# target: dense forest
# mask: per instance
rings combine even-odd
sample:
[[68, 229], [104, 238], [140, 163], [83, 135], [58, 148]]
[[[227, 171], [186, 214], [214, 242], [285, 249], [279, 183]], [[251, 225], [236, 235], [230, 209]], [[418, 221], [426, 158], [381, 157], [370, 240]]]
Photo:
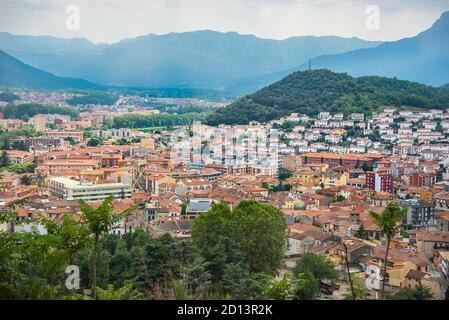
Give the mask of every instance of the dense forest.
[[73, 108], [44, 105], [31, 103], [17, 105], [9, 104], [0, 108], [0, 112], [3, 114], [4, 118], [11, 119], [21, 119], [25, 121], [34, 116], [38, 114], [53, 114], [68, 115], [73, 119], [77, 117], [79, 113], [79, 111]]
[[160, 127], [173, 126], [188, 125], [192, 124], [196, 120], [200, 121], [204, 119], [207, 115], [207, 113], [196, 113], [192, 112], [178, 115], [174, 114], [163, 114], [141, 115], [133, 115], [133, 114], [117, 117], [113, 119], [113, 128], [141, 128]]
[[279, 118], [295, 112], [311, 115], [315, 115], [322, 111], [350, 113], [355, 112], [361, 112], [369, 114], [385, 105], [406, 106], [420, 108], [428, 108], [447, 109], [449, 105], [449, 91], [416, 83], [383, 77], [374, 76], [354, 78], [344, 73], [335, 73], [328, 70], [313, 70], [309, 71], [296, 72], [279, 81], [252, 94], [241, 98], [229, 106], [225, 107], [210, 115], [207, 120], [208, 125], [229, 124], [246, 124], [250, 121], [258, 121], [263, 122]]
[[119, 96], [115, 94], [101, 93], [92, 93], [78, 96], [74, 96], [70, 99], [66, 102], [71, 105], [86, 105], [90, 104], [103, 105], [111, 105], [115, 104], [118, 100]]
[[[194, 220], [191, 239], [174, 239], [166, 234], [155, 238], [142, 230], [126, 234], [122, 237], [110, 234], [112, 227], [125, 214], [113, 213], [112, 199], [107, 199], [97, 209], [81, 201], [82, 223], [66, 215], [59, 224], [45, 218], [40, 218], [39, 222], [48, 232], [43, 234], [36, 231], [12, 233], [0, 231], [0, 299], [135, 299], [316, 299], [319, 295], [319, 281], [324, 278], [336, 278], [335, 266], [326, 258], [313, 256], [298, 265], [288, 279], [279, 281], [274, 278], [282, 262], [286, 244], [287, 230], [285, 220], [279, 209], [252, 201], [243, 201], [231, 212], [229, 206], [222, 204], [216, 205], [208, 212]], [[79, 289], [67, 287], [66, 268], [69, 264], [79, 269], [80, 280]], [[4, 222], [15, 217], [2, 215]], [[313, 274], [313, 269], [320, 269], [320, 274]], [[86, 289], [92, 289], [89, 295], [84, 295]]]

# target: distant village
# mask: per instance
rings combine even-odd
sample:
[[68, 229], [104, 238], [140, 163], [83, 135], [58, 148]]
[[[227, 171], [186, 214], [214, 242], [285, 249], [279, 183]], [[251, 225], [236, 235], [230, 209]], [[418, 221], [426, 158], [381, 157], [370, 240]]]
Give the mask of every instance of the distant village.
[[[118, 213], [138, 204], [138, 209], [118, 222], [111, 232], [120, 236], [142, 228], [153, 236], [169, 233], [176, 238], [187, 238], [192, 221], [218, 203], [228, 203], [232, 209], [243, 199], [251, 199], [274, 206], [282, 211], [288, 224], [289, 233], [284, 269], [288, 270], [307, 252], [323, 254], [333, 261], [344, 274], [346, 246], [351, 273], [362, 279], [371, 296], [376, 298], [384, 280], [387, 292], [395, 292], [402, 288], [414, 288], [420, 285], [427, 286], [435, 299], [443, 299], [449, 283], [449, 112], [441, 110], [417, 110], [384, 106], [382, 111], [371, 115], [321, 112], [315, 117], [297, 113], [266, 123], [253, 122], [245, 125], [209, 127], [199, 124], [174, 129], [142, 130], [130, 128], [111, 129], [103, 124], [123, 114], [147, 115], [161, 112], [149, 107], [138, 106], [139, 100], [122, 98], [119, 105], [83, 108], [76, 119], [56, 114], [39, 114], [27, 119], [6, 119], [0, 114], [0, 129], [6, 133], [31, 125], [38, 136], [15, 136], [7, 139], [11, 148], [3, 151], [0, 163], [4, 167], [0, 173], [0, 215], [17, 211], [17, 223], [3, 223], [0, 227], [3, 232], [29, 232], [33, 227], [45, 233], [45, 228], [33, 222], [37, 216], [43, 216], [59, 221], [65, 214], [80, 215], [79, 200], [98, 203], [111, 196], [114, 200], [114, 208]], [[390, 202], [407, 209], [400, 230], [390, 242], [386, 275], [382, 271], [386, 248], [385, 236], [373, 220], [370, 211], [381, 213]], [[64, 106], [69, 94], [54, 92], [19, 92], [21, 103], [28, 102]], [[33, 165], [32, 172], [21, 173], [5, 170], [7, 164]], [[192, 132], [180, 146], [175, 138], [177, 129]], [[250, 140], [253, 132], [265, 135], [265, 140]], [[339, 299], [337, 292], [328, 299]], [[200, 130], [200, 141], [194, 141]], [[102, 143], [90, 143], [96, 139]]]

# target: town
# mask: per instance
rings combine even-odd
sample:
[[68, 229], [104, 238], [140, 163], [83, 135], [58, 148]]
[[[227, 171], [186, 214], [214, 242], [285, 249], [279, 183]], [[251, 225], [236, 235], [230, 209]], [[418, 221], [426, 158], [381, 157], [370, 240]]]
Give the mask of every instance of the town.
[[[133, 208], [128, 215], [121, 217], [108, 232], [119, 237], [142, 230], [153, 237], [169, 234], [176, 241], [190, 238], [192, 224], [218, 204], [227, 204], [232, 211], [243, 200], [252, 200], [281, 210], [288, 229], [282, 266], [278, 271], [278, 278], [292, 271], [299, 261], [311, 255], [323, 256], [334, 265], [339, 274], [329, 282], [321, 281], [320, 299], [343, 299], [350, 286], [362, 287], [366, 299], [378, 299], [385, 295], [424, 287], [430, 299], [440, 300], [447, 296], [449, 280], [449, 111], [386, 106], [371, 114], [321, 112], [315, 116], [296, 113], [265, 123], [251, 122], [247, 125], [221, 125], [213, 127], [194, 121], [187, 125], [161, 125], [154, 128], [138, 128], [110, 126], [121, 117], [135, 115], [151, 117], [165, 112], [146, 105], [142, 99], [121, 96], [116, 103], [108, 105], [80, 105], [69, 107], [66, 102], [74, 94], [47, 91], [35, 92], [17, 90], [13, 93], [21, 98], [15, 104], [36, 103], [79, 110], [75, 115], [59, 114], [55, 111], [18, 117], [0, 114], [2, 153], [0, 159], [0, 215], [16, 214], [13, 219], [0, 224], [1, 231], [10, 233], [29, 232], [47, 233], [39, 218], [45, 217], [60, 224], [66, 214], [80, 219], [80, 200], [96, 206], [110, 198], [116, 213]], [[377, 218], [386, 210], [398, 210], [404, 213], [400, 218], [398, 228], [386, 232]], [[208, 102], [170, 100], [169, 103], [199, 104], [208, 107], [216, 104]]]

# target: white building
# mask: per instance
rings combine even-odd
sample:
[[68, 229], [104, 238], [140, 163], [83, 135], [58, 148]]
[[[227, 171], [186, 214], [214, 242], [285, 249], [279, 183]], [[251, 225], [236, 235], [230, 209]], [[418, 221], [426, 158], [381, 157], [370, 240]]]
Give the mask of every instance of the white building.
[[131, 197], [132, 190], [130, 184], [120, 183], [98, 183], [91, 181], [83, 180], [79, 181], [64, 177], [52, 177], [49, 182], [49, 190], [52, 195], [62, 199], [71, 200], [83, 200], [90, 201], [103, 200], [109, 197], [116, 198], [118, 199]]

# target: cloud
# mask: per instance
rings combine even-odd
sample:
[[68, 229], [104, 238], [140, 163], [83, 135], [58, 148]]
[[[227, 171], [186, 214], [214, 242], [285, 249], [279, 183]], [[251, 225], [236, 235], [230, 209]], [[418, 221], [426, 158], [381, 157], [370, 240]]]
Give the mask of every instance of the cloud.
[[[254, 34], [260, 37], [279, 39], [301, 35], [338, 35], [348, 37], [354, 36], [374, 40], [393, 40], [417, 34], [430, 26], [442, 12], [449, 9], [449, 0], [302, 0], [126, 0], [18, 0], [14, 1], [0, 0], [0, 31], [6, 31], [17, 34], [43, 34], [64, 37], [86, 37], [97, 42], [114, 42], [124, 38], [153, 33], [159, 34], [206, 29], [221, 31], [235, 31], [246, 34]], [[81, 30], [68, 30], [65, 26], [65, 7], [70, 4], [78, 5], [80, 9]], [[368, 30], [365, 23], [367, 16], [365, 10], [368, 5], [377, 5], [380, 9], [380, 30]]]

